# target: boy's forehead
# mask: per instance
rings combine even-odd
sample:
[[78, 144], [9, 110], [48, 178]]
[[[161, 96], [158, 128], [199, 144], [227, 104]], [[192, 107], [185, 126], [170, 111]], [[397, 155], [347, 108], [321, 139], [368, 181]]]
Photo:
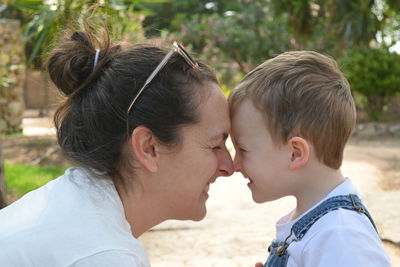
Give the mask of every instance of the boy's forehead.
[[248, 134], [252, 134], [256, 128], [265, 126], [265, 121], [261, 111], [256, 108], [253, 103], [250, 99], [245, 99], [240, 104], [239, 102], [232, 114], [232, 126], [231, 124], [233, 138], [237, 137], [235, 138], [241, 137], [237, 135], [245, 133]]
[[[262, 117], [262, 114], [260, 110], [256, 107], [251, 99], [247, 98], [237, 104], [231, 115], [232, 117], [232, 123], [236, 122], [249, 122], [253, 121], [249, 119], [254, 119], [260, 117]], [[241, 119], [247, 119], [242, 121]]]

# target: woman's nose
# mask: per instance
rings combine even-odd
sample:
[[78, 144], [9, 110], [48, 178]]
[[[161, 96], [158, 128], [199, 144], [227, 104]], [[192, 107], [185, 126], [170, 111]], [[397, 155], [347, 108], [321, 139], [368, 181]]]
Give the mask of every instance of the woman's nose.
[[219, 176], [230, 176], [232, 175], [234, 171], [232, 159], [230, 154], [228, 150], [226, 150], [221, 157], [220, 161], [219, 159], [219, 164], [218, 169], [219, 167], [218, 173], [219, 171]]

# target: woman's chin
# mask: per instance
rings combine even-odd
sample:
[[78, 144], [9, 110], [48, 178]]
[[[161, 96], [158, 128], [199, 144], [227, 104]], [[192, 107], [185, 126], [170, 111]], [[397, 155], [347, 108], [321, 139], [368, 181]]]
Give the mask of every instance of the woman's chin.
[[194, 213], [193, 210], [188, 219], [194, 221], [200, 221], [204, 219], [207, 213], [207, 209], [204, 202], [204, 205], [202, 207], [198, 207], [198, 208]]
[[201, 214], [199, 214], [191, 219], [193, 221], [200, 221], [204, 219], [206, 215], [206, 210]]
[[190, 219], [188, 220], [196, 221], [200, 221], [205, 218], [205, 217], [207, 213], [207, 208], [205, 203], [204, 203], [200, 206], [196, 208], [198, 209], [193, 209], [191, 214], [190, 215]]
[[170, 218], [168, 219], [177, 220], [183, 220], [200, 221], [205, 218], [207, 211], [207, 209], [204, 202], [204, 204], [203, 205], [196, 207], [192, 207], [188, 209], [186, 209], [186, 211], [181, 210], [179, 213], [175, 213], [175, 216], [168, 217]]

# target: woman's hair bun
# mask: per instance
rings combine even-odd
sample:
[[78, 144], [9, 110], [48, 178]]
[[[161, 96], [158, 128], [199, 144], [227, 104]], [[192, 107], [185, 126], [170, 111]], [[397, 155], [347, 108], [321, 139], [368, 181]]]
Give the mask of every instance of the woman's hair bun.
[[70, 38], [66, 38], [60, 42], [59, 46], [50, 53], [45, 65], [51, 79], [59, 89], [61, 91], [67, 96], [69, 96], [86, 84], [89, 77], [92, 73], [94, 68], [94, 60], [96, 51], [93, 44], [94, 39], [89, 32], [77, 31], [72, 34]]

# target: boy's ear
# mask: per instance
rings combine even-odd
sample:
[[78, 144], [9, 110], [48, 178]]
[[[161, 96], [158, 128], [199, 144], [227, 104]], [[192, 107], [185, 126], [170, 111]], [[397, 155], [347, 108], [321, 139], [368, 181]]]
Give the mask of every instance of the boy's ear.
[[158, 169], [159, 154], [156, 148], [159, 144], [158, 139], [156, 138], [151, 130], [144, 126], [139, 126], [134, 129], [130, 139], [136, 158], [148, 171], [152, 172], [156, 172]]
[[295, 136], [297, 137], [293, 137], [287, 142], [288, 147], [292, 154], [291, 155], [290, 162], [289, 166], [290, 170], [296, 170], [300, 168], [305, 165], [308, 161], [309, 157], [309, 145], [305, 139]]

